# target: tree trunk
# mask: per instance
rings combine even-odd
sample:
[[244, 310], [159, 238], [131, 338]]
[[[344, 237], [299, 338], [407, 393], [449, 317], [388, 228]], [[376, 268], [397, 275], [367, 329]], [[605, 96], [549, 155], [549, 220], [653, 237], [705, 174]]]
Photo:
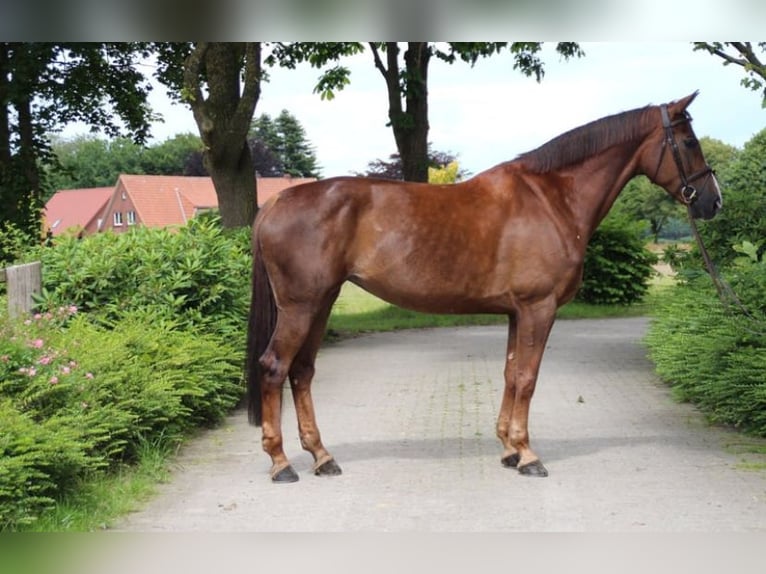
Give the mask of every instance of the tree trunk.
[[253, 222], [257, 209], [257, 198], [255, 174], [253, 163], [249, 148], [246, 143], [239, 154], [239, 161], [235, 163], [225, 160], [216, 162], [216, 156], [206, 153], [204, 157], [205, 166], [212, 179], [216, 192], [222, 225], [227, 228], [250, 226]]
[[14, 202], [9, 192], [11, 188], [11, 159], [9, 113], [9, 87], [8, 76], [10, 72], [9, 65], [8, 49], [5, 43], [0, 43], [0, 224], [10, 219], [10, 212]]
[[[204, 161], [215, 187], [223, 226], [228, 228], [252, 225], [257, 208], [256, 180], [252, 157], [246, 138], [260, 92], [261, 64], [261, 43], [198, 43], [184, 64], [184, 85], [190, 95], [189, 100], [205, 148]], [[202, 84], [206, 80], [208, 97], [203, 97]], [[244, 80], [240, 89], [243, 64], [244, 68]]]
[[[428, 117], [428, 101], [427, 80], [428, 66], [430, 55], [428, 44], [424, 42], [410, 42], [404, 56], [406, 69], [405, 97], [407, 122], [399, 127], [400, 133], [397, 137], [404, 176], [405, 181], [428, 182], [428, 151], [427, 146], [429, 126]], [[395, 134], [397, 129], [394, 124]]]
[[[427, 42], [410, 42], [404, 55], [405, 71], [403, 86], [400, 78], [398, 57], [399, 49], [397, 42], [388, 42], [386, 46], [387, 66], [382, 62], [376, 44], [370, 44], [377, 67], [386, 81], [388, 95], [390, 124], [393, 130], [398, 152], [402, 162], [403, 178], [407, 181], [428, 182], [428, 106], [427, 73], [431, 52]], [[406, 107], [401, 106], [403, 96]]]
[[[12, 222], [33, 237], [39, 233], [40, 210], [42, 209], [42, 186], [39, 162], [39, 153], [40, 147], [36, 139], [32, 106], [31, 83], [38, 79], [25, 77], [17, 71], [34, 66], [34, 58], [24, 46], [15, 46], [15, 52], [9, 50], [7, 45], [3, 45], [0, 55], [0, 144], [0, 200], [2, 202], [1, 216], [3, 222]], [[12, 120], [15, 111], [16, 131], [15, 146], [12, 146]]]

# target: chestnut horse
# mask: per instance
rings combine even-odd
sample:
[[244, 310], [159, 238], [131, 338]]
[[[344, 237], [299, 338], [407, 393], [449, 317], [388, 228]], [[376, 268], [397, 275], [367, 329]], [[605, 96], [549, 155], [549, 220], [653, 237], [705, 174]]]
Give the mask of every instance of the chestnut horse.
[[315, 361], [333, 304], [346, 280], [393, 304], [418, 311], [436, 313], [495, 313], [509, 316], [504, 393], [495, 429], [503, 447], [502, 464], [530, 476], [547, 476], [547, 470], [529, 444], [528, 415], [543, 353], [558, 307], [573, 299], [581, 282], [586, 245], [625, 184], [637, 174], [644, 174], [690, 210], [692, 217], [711, 219], [721, 207], [720, 189], [693, 133], [687, 108], [697, 92], [680, 100], [612, 115], [572, 130], [535, 149], [452, 186], [352, 177], [333, 178], [288, 188], [262, 207], [253, 227], [253, 288], [249, 325], [246, 374], [248, 381], [250, 422], [262, 427], [262, 446], [272, 460], [271, 477], [276, 483], [299, 480], [283, 449], [281, 419], [283, 382], [290, 378], [302, 447], [313, 455], [316, 475], [338, 475], [342, 471], [320, 439], [311, 394]]

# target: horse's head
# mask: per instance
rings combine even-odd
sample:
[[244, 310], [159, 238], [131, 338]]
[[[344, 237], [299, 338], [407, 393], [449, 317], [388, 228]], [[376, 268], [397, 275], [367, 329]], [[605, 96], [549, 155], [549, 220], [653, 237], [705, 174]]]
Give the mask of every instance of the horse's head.
[[693, 131], [691, 124], [691, 117], [686, 109], [694, 99], [698, 91], [682, 99], [659, 106], [660, 127], [655, 132], [659, 136], [649, 138], [658, 143], [646, 152], [647, 164], [651, 166], [652, 158], [657, 169], [647, 169], [646, 174], [658, 185], [662, 187], [679, 202], [688, 206], [693, 218], [712, 219], [723, 205], [720, 189], [714, 173], [704, 158], [700, 144]]

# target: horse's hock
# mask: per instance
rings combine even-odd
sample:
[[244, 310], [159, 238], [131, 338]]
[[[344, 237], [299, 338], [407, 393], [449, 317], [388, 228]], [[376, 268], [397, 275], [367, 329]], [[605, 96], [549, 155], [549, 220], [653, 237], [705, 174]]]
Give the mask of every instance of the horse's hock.
[[11, 266], [0, 270], [0, 280], [7, 283], [8, 311], [9, 317], [16, 317], [31, 310], [33, 306], [33, 295], [40, 293], [42, 280], [41, 273], [41, 265], [39, 261], [25, 264]]

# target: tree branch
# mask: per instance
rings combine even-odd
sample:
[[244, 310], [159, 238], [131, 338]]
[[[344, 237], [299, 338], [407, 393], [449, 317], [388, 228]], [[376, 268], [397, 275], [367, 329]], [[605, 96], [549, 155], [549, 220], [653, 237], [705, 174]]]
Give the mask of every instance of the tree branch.
[[243, 92], [239, 102], [235, 113], [234, 124], [249, 126], [258, 100], [260, 96], [261, 90], [262, 63], [261, 60], [261, 42], [253, 42], [247, 44], [245, 50], [245, 62], [244, 85]]
[[380, 57], [378, 49], [374, 42], [370, 42], [369, 44], [373, 54], [375, 66], [381, 73], [387, 79], [387, 71]]
[[201, 76], [202, 64], [209, 47], [209, 43], [199, 42], [194, 48], [184, 63], [184, 68], [183, 89], [186, 93], [182, 97], [191, 107], [205, 144], [209, 146], [206, 136], [212, 129], [212, 120], [207, 112], [204, 98], [201, 87]]

